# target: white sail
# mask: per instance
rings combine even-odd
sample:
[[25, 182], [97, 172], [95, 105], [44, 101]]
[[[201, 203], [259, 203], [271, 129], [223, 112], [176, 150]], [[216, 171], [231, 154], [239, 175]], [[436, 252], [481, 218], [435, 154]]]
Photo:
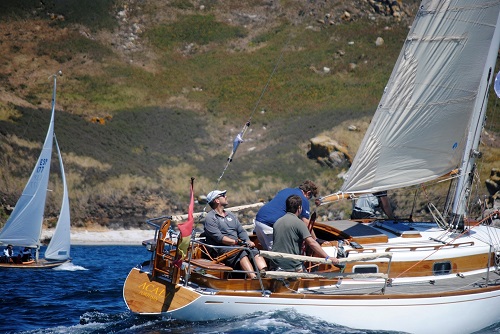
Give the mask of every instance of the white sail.
[[44, 257], [48, 260], [67, 260], [70, 256], [70, 212], [68, 192], [64, 168], [62, 158], [57, 139], [54, 137], [60, 165], [63, 187], [63, 195], [60, 214], [56, 226], [53, 236], [45, 252]]
[[487, 90], [493, 76], [490, 70], [494, 67], [500, 41], [500, 35], [494, 31], [499, 24], [500, 0], [430, 0], [423, 2], [405, 42], [375, 115], [360, 146], [341, 191], [351, 193], [373, 192], [410, 186], [433, 180], [463, 166], [465, 158], [473, 148], [467, 138], [472, 130], [483, 125], [477, 115], [483, 113], [486, 107]]
[[45, 206], [50, 169], [53, 142], [55, 109], [55, 86], [56, 82], [54, 78], [54, 89], [51, 118], [48, 130], [42, 150], [37, 162], [28, 182], [25, 187], [8, 220], [0, 233], [0, 243], [35, 248], [39, 246]]

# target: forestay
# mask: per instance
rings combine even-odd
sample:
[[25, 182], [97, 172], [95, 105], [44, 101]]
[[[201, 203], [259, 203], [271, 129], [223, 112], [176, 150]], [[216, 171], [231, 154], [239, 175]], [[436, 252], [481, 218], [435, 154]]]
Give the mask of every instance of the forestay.
[[464, 151], [472, 149], [466, 141], [474, 129], [482, 126], [482, 120], [475, 113], [485, 113], [488, 83], [491, 79], [499, 43], [499, 34], [495, 34], [500, 8], [500, 0], [480, 1], [465, 0], [457, 1], [433, 0], [423, 2], [401, 52], [377, 110], [358, 151], [341, 191], [351, 193], [372, 192], [409, 186], [433, 180], [463, 166]]

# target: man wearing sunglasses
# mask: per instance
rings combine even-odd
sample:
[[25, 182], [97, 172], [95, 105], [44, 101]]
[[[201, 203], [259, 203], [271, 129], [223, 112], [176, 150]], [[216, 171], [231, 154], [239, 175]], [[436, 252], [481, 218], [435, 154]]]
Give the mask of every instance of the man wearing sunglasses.
[[[225, 264], [234, 268], [239, 264], [242, 270], [246, 271], [248, 277], [254, 279], [256, 276], [250, 257], [254, 258], [258, 271], [266, 270], [267, 266], [265, 259], [260, 256], [258, 250], [254, 248], [255, 244], [250, 240], [248, 234], [243, 228], [236, 216], [224, 208], [228, 205], [227, 194], [227, 190], [213, 190], [207, 196], [208, 203], [212, 209], [205, 217], [204, 232], [208, 244], [219, 246], [230, 246], [245, 245], [249, 247], [223, 260]], [[217, 247], [217, 257], [231, 250], [230, 248], [222, 249]]]

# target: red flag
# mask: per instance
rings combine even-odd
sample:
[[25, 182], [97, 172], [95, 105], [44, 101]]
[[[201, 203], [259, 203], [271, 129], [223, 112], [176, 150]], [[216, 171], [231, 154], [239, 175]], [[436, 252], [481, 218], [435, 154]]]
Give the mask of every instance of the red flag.
[[193, 215], [194, 209], [194, 178], [191, 178], [190, 195], [190, 202], [188, 212], [188, 217], [187, 221], [181, 224], [178, 224], [178, 228], [180, 231], [180, 236], [182, 239], [179, 245], [179, 250], [182, 254], [182, 258], [187, 255], [187, 251], [191, 237], [192, 229], [193, 231], [194, 219]]

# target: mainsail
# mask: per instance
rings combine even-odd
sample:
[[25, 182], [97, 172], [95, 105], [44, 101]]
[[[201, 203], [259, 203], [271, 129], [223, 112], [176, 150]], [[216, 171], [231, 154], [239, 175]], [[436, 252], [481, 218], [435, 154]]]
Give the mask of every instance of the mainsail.
[[54, 76], [54, 88], [52, 102], [52, 109], [51, 118], [48, 131], [43, 146], [42, 150], [37, 162], [28, 182], [25, 187], [20, 198], [5, 225], [0, 233], [0, 243], [27, 247], [36, 248], [40, 245], [39, 241], [41, 234], [49, 178], [51, 157], [52, 153], [54, 129], [56, 80]]
[[60, 165], [63, 187], [63, 193], [61, 209], [54, 233], [44, 255], [47, 260], [67, 260], [70, 256], [70, 212], [68, 191], [62, 158], [57, 140], [54, 136], [54, 138]]
[[482, 128], [488, 95], [487, 91], [492, 78], [500, 41], [499, 29], [500, 0], [459, 0], [430, 0], [423, 1], [392, 73], [374, 117], [360, 146], [341, 191], [348, 193], [367, 193], [404, 187], [434, 180], [458, 168], [466, 176], [471, 152], [479, 142], [479, 134]]

